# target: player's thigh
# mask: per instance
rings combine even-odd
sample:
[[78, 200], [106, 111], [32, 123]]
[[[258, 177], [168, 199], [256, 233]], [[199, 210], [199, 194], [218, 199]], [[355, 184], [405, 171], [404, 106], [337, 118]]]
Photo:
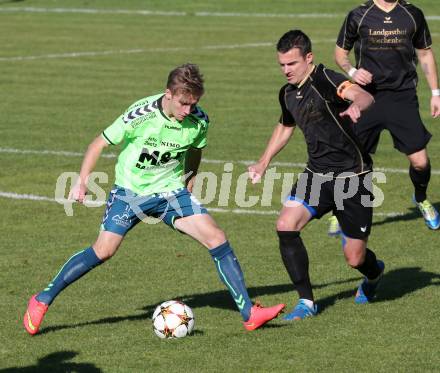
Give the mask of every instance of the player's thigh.
[[312, 214], [308, 208], [302, 202], [291, 200], [293, 201], [286, 201], [282, 209], [278, 218], [276, 227], [278, 231], [301, 231], [307, 224], [312, 218]]
[[208, 214], [194, 214], [196, 215], [187, 216], [174, 220], [174, 227], [180, 231], [188, 235], [206, 247], [210, 249], [217, 247], [225, 242], [227, 239], [224, 232], [220, 229], [214, 219]]
[[391, 96], [392, 98], [389, 103], [388, 119], [386, 125], [392, 137], [395, 148], [404, 154], [409, 155], [425, 149], [432, 136], [424, 125], [420, 116], [418, 102], [415, 90], [407, 90], [409, 91], [396, 92]]
[[144, 217], [142, 213], [144, 206], [144, 198], [138, 196], [133, 192], [128, 189], [114, 185], [116, 186], [110, 191], [103, 216], [100, 229], [103, 231], [111, 232], [123, 236], [130, 230], [139, 223], [140, 219]]
[[114, 255], [127, 232], [139, 223], [140, 218], [133, 208], [136, 195], [127, 189], [115, 185], [110, 192], [107, 202], [105, 211], [101, 223], [99, 236], [93, 246], [98, 257], [103, 260], [107, 259]]
[[158, 218], [172, 229], [176, 228], [175, 224], [179, 219], [195, 215], [201, 215], [208, 214], [207, 209], [202, 205], [200, 201], [185, 188], [181, 188], [174, 191], [166, 193], [162, 193], [162, 196], [159, 200], [156, 207], [151, 212], [151, 216]]
[[332, 209], [334, 203], [333, 192], [333, 179], [330, 177], [325, 177], [319, 174], [315, 174], [306, 169], [298, 175], [298, 178], [284, 204], [277, 222], [277, 231], [301, 231], [307, 223], [313, 218], [319, 219], [326, 213]]
[[373, 207], [374, 196], [372, 192], [371, 177], [371, 173], [359, 176], [356, 190], [354, 195], [341, 201], [341, 205], [333, 210], [334, 215], [337, 217], [341, 230], [346, 238], [349, 238], [361, 240], [366, 240], [371, 232]]
[[367, 111], [363, 112], [360, 118], [357, 123], [353, 127], [353, 131], [358, 139], [364, 151], [370, 154], [375, 153], [380, 139], [380, 134], [384, 127], [385, 116], [383, 114], [385, 109], [383, 103], [376, 98], [375, 99], [375, 103]]

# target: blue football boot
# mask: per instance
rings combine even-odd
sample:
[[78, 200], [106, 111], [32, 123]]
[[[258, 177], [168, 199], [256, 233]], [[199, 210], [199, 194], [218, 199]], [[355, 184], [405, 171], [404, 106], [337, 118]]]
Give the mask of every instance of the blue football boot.
[[439, 229], [440, 225], [440, 217], [438, 212], [436, 209], [427, 199], [422, 202], [417, 202], [413, 196], [413, 201], [416, 205], [420, 211], [424, 218], [425, 222], [429, 229], [435, 230]]
[[377, 260], [377, 263], [381, 270], [380, 275], [376, 279], [372, 281], [365, 278], [359, 286], [355, 296], [355, 304], [364, 304], [368, 303], [372, 301], [376, 294], [377, 287], [381, 279], [384, 272], [385, 264], [381, 260]]
[[315, 316], [318, 312], [318, 308], [316, 304], [314, 304], [313, 308], [308, 307], [304, 301], [303, 299], [300, 299], [296, 306], [294, 308], [292, 312], [283, 317], [284, 320], [290, 321], [297, 320], [301, 320], [307, 317]]

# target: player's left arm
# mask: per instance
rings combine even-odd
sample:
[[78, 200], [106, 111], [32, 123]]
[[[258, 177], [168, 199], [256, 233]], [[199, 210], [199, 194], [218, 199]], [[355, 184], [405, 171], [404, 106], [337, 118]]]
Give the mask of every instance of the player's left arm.
[[343, 112], [339, 113], [340, 117], [349, 116], [352, 122], [356, 123], [360, 117], [362, 112], [369, 108], [374, 102], [373, 96], [359, 86], [348, 81], [346, 81], [337, 86], [337, 92], [338, 96], [345, 100], [347, 100], [351, 102], [350, 106]]
[[199, 166], [201, 162], [202, 154], [202, 148], [195, 148], [191, 147], [188, 151], [185, 158], [185, 164], [184, 168], [185, 176], [185, 183], [188, 190], [192, 192], [193, 187]]
[[432, 48], [427, 48], [425, 49], [416, 49], [417, 56], [429, 86], [432, 92], [431, 103], [431, 115], [435, 118], [440, 116], [440, 93], [438, 79], [438, 75], [434, 52], [433, 52]]

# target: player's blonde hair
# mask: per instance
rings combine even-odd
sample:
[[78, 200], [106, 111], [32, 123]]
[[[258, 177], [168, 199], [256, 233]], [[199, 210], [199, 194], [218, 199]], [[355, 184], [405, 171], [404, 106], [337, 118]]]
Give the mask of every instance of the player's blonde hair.
[[173, 69], [169, 74], [167, 84], [167, 88], [174, 94], [178, 93], [182, 93], [186, 95], [190, 95], [198, 98], [202, 96], [204, 92], [204, 80], [199, 68], [196, 64], [187, 63]]

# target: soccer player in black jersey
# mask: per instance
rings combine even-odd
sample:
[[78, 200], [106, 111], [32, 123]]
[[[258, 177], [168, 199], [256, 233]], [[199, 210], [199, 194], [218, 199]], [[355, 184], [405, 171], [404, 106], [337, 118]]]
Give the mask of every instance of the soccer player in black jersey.
[[[423, 12], [418, 8], [403, 0], [371, 0], [349, 12], [341, 28], [338, 38], [335, 53], [336, 62], [356, 83], [362, 86], [375, 97], [374, 108], [361, 118], [355, 129], [365, 149], [370, 153], [375, 153], [381, 130], [385, 128], [389, 130], [396, 149], [407, 155], [410, 163], [409, 174], [415, 190], [413, 199], [423, 216], [429, 229], [438, 229], [440, 225], [440, 218], [436, 209], [427, 199], [427, 189], [430, 178], [431, 168], [426, 148], [431, 136], [424, 126], [420, 117], [416, 91], [417, 79], [416, 65], [419, 60], [432, 92], [431, 105], [431, 115], [435, 118], [440, 115], [440, 94], [436, 64], [434, 54], [431, 48], [431, 36]], [[349, 54], [353, 47], [355, 53], [356, 67], [351, 66]]]
[[372, 223], [372, 162], [368, 154], [363, 151], [352, 129], [353, 125], [373, 102], [373, 97], [357, 85], [349, 82], [345, 76], [327, 69], [322, 65], [314, 65], [310, 39], [300, 30], [291, 30], [282, 36], [277, 45], [278, 61], [288, 83], [281, 88], [279, 95], [281, 110], [281, 117], [260, 160], [248, 168], [249, 176], [254, 184], [261, 178], [273, 157], [287, 144], [297, 125], [303, 132], [307, 144], [308, 158], [307, 167], [299, 177], [283, 207], [277, 222], [277, 231], [279, 238], [282, 260], [299, 294], [299, 302], [285, 318], [287, 320], [296, 320], [317, 314], [317, 307], [315, 303], [308, 271], [308, 255], [299, 232], [314, 218], [319, 218], [331, 210], [337, 216], [346, 239], [344, 247], [344, 253], [348, 264], [362, 273], [365, 277], [359, 287], [355, 297], [355, 303], [368, 303], [375, 295], [376, 287], [384, 269], [384, 265], [366, 245]]

